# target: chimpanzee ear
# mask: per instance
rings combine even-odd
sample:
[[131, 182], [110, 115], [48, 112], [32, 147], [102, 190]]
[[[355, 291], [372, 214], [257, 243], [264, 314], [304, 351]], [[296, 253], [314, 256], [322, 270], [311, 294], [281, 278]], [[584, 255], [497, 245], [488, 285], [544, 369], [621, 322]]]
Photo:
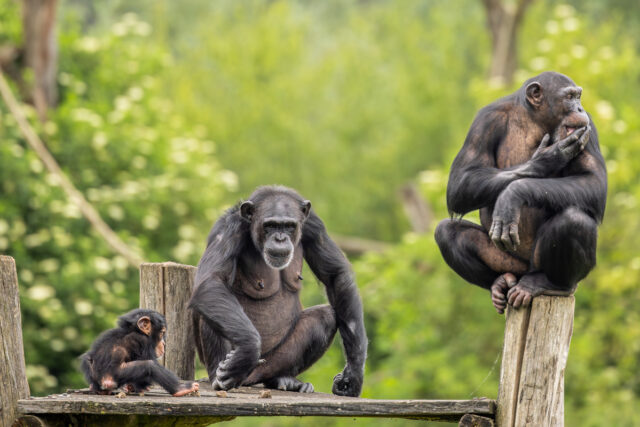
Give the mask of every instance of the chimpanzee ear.
[[533, 106], [539, 106], [542, 102], [543, 96], [543, 92], [542, 87], [540, 83], [535, 81], [526, 86], [525, 90], [527, 101]]
[[248, 221], [251, 221], [253, 215], [255, 210], [255, 207], [252, 201], [246, 201], [241, 204], [240, 209], [240, 213], [242, 217], [243, 218]]
[[303, 214], [305, 218], [309, 215], [311, 207], [311, 202], [308, 200], [306, 200], [302, 202], [301, 207]]
[[149, 317], [147, 316], [143, 316], [138, 319], [137, 323], [137, 327], [138, 327], [140, 331], [149, 336], [151, 333], [151, 321]]

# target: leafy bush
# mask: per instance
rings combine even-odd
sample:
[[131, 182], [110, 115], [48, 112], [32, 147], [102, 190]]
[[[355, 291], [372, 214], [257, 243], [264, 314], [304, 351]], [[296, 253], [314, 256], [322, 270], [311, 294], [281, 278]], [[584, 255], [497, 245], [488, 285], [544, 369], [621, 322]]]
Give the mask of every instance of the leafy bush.
[[[147, 44], [151, 26], [131, 13], [114, 23], [109, 32], [93, 36], [81, 34], [71, 20], [60, 37], [60, 75], [61, 103], [46, 123], [37, 128], [63, 169], [121, 238], [151, 261], [175, 260], [195, 264], [204, 246], [203, 230], [208, 229], [223, 207], [223, 197], [236, 187], [237, 176], [218, 165], [215, 144], [207, 138], [206, 130], [177, 112], [171, 100], [165, 97], [158, 71], [171, 66], [171, 54], [156, 45]], [[2, 104], [0, 108], [0, 177], [2, 197], [0, 201], [0, 251], [16, 257], [21, 287], [24, 337], [28, 376], [33, 394], [57, 391], [64, 387], [84, 383], [73, 362], [75, 357], [85, 350], [99, 332], [114, 325], [116, 316], [138, 305], [138, 272], [121, 256], [114, 253], [91, 228], [78, 209], [62, 192], [55, 177], [47, 172], [38, 158], [25, 144], [13, 118]], [[33, 123], [37, 122], [33, 110], [24, 106]]]

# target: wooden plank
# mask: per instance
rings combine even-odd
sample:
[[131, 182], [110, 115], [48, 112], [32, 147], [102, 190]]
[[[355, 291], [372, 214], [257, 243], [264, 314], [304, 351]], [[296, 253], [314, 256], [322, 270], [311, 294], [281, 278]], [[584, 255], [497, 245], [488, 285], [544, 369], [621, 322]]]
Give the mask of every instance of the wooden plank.
[[[152, 309], [162, 314], [165, 312], [163, 269], [162, 264], [158, 263], [144, 263], [140, 265], [140, 308]], [[165, 367], [165, 358], [164, 356], [158, 360]]]
[[508, 305], [506, 312], [505, 328], [501, 369], [500, 380], [497, 403], [496, 424], [502, 427], [513, 427], [515, 421], [518, 390], [520, 378], [522, 359], [524, 351], [531, 309], [531, 306], [515, 309]]
[[164, 312], [167, 322], [167, 334], [166, 343], [165, 366], [183, 380], [193, 380], [195, 376], [195, 349], [191, 313], [187, 308], [191, 295], [197, 267], [166, 262], [163, 266], [164, 292]]
[[493, 419], [481, 416], [469, 414], [465, 414], [461, 419], [459, 423], [459, 427], [494, 427], [494, 421]]
[[29, 398], [30, 393], [26, 375], [21, 323], [21, 318], [18, 283], [15, 261], [10, 257], [0, 255], [0, 425], [5, 426], [11, 425], [17, 417], [18, 413], [17, 403], [19, 399]]
[[573, 323], [575, 300], [573, 296], [563, 297], [540, 296], [533, 300], [521, 370], [518, 392], [515, 425], [520, 426], [564, 426], [564, 376], [573, 328]]
[[238, 416], [312, 416], [369, 417], [408, 418], [448, 421], [458, 421], [466, 414], [480, 415], [492, 418], [495, 412], [495, 401], [487, 399], [461, 400], [382, 400], [342, 397], [320, 393], [304, 394], [271, 390], [273, 396], [268, 399], [260, 398], [261, 387], [244, 387], [228, 392], [226, 398], [217, 397], [214, 391], [205, 383], [201, 383], [201, 396], [175, 398], [155, 388], [144, 396], [128, 396], [122, 399], [111, 396], [84, 395], [75, 393], [19, 400], [18, 404], [21, 414], [81, 414], [128, 415], [166, 415], [190, 417], [195, 416], [233, 417]]
[[143, 426], [158, 427], [204, 427], [221, 422], [233, 420], [235, 417], [187, 416], [174, 416], [164, 415], [160, 416], [150, 415], [103, 415], [81, 414], [41, 414], [37, 417], [29, 415], [20, 418], [12, 427], [58, 427], [81, 426], [120, 427], [139, 427]]

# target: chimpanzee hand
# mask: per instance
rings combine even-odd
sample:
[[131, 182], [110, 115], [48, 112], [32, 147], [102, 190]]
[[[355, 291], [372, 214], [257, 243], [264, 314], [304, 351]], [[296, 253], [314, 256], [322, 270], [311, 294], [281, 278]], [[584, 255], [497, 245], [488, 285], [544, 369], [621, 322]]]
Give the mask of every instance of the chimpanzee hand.
[[363, 375], [360, 371], [353, 370], [348, 364], [342, 372], [337, 374], [334, 378], [332, 392], [337, 395], [357, 397], [361, 393], [363, 381]]
[[504, 251], [514, 251], [520, 243], [518, 228], [518, 224], [520, 217], [520, 209], [522, 205], [522, 201], [517, 195], [513, 188], [518, 185], [518, 181], [513, 181], [499, 196], [494, 207], [491, 227], [489, 231], [489, 235], [495, 246]]
[[212, 386], [214, 390], [228, 390], [234, 388], [239, 387], [255, 367], [258, 363], [258, 358], [256, 353], [252, 351], [243, 351], [242, 346], [229, 352], [223, 361], [219, 363], [216, 373], [216, 377], [212, 382]]
[[539, 177], [546, 177], [558, 171], [563, 168], [575, 157], [582, 152], [589, 140], [590, 126], [585, 126], [574, 131], [567, 137], [553, 144], [552, 137], [548, 134], [545, 135], [536, 151], [531, 158], [531, 162], [538, 173]]

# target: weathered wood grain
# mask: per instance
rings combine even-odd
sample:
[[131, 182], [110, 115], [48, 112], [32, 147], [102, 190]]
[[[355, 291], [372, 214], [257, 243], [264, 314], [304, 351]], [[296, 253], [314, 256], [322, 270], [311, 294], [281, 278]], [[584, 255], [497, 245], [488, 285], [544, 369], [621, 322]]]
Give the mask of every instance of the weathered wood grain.
[[30, 415], [22, 417], [15, 422], [12, 427], [59, 427], [82, 426], [119, 427], [139, 427], [143, 426], [160, 427], [203, 427], [225, 421], [231, 421], [234, 417], [189, 416], [172, 416], [164, 415], [160, 416], [150, 415], [103, 415], [81, 414], [42, 414], [37, 417]]
[[[164, 315], [165, 309], [163, 274], [162, 264], [158, 263], [142, 263], [140, 266], [140, 308], [152, 309]], [[165, 356], [159, 359], [159, 363], [166, 366]]]
[[191, 313], [187, 308], [191, 295], [197, 267], [172, 263], [163, 263], [164, 299], [164, 314], [166, 318], [168, 331], [166, 341], [165, 367], [176, 373], [182, 380], [193, 380], [195, 376], [195, 349]]
[[167, 323], [166, 352], [160, 363], [177, 374], [183, 380], [193, 380], [195, 375], [195, 350], [190, 311], [186, 308], [191, 295], [196, 271], [196, 267], [169, 262], [164, 263], [143, 263], [140, 268], [140, 307], [156, 310], [165, 316]]
[[520, 374], [528, 327], [531, 309], [531, 306], [515, 309], [508, 305], [506, 312], [505, 328], [499, 389], [497, 402], [496, 425], [503, 427], [513, 427], [515, 421], [517, 397], [520, 378]]
[[493, 419], [477, 415], [465, 414], [460, 420], [459, 427], [494, 427], [494, 421]]
[[560, 297], [540, 296], [533, 300], [522, 364], [519, 384], [515, 423], [516, 426], [548, 426], [552, 427], [564, 425], [564, 376], [573, 328], [573, 323], [575, 300], [573, 296], [567, 297]]
[[100, 396], [75, 393], [38, 398], [25, 399], [18, 401], [20, 413], [33, 415], [46, 414], [152, 415], [156, 416], [165, 415], [190, 417], [197, 416], [229, 417], [244, 416], [342, 416], [405, 418], [425, 419], [445, 421], [459, 421], [464, 414], [472, 414], [493, 417], [495, 410], [495, 401], [487, 399], [461, 400], [381, 400], [343, 397], [320, 393], [304, 394], [272, 390], [272, 399], [260, 399], [260, 393], [264, 388], [256, 387], [244, 387], [230, 391], [227, 398], [216, 397], [215, 392], [203, 382], [200, 397], [172, 397], [156, 388], [143, 396], [128, 396], [122, 399], [111, 396]]
[[26, 376], [21, 323], [21, 317], [17, 274], [14, 258], [0, 255], [0, 425], [5, 426], [11, 425], [18, 415], [17, 400], [28, 398], [30, 393]]

